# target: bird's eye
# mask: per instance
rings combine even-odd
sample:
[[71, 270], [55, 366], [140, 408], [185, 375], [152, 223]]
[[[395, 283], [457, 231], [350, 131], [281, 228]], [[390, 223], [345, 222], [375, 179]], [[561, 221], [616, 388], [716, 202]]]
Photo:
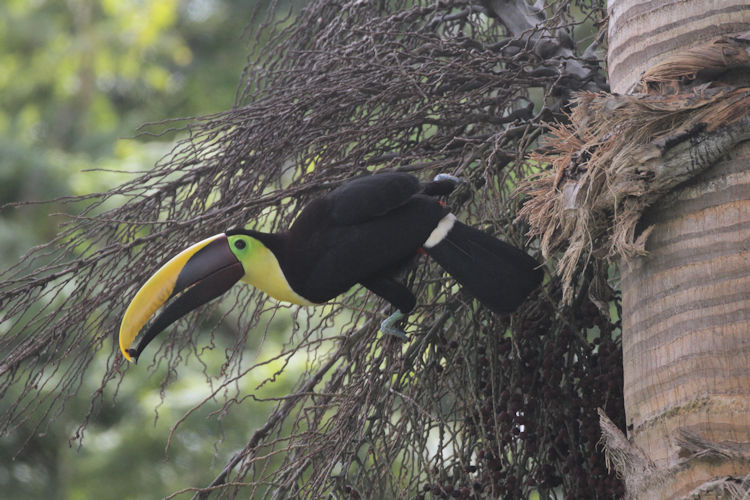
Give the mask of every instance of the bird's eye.
[[243, 250], [246, 246], [246, 242], [243, 240], [237, 240], [234, 244], [235, 248], [236, 248], [239, 250]]

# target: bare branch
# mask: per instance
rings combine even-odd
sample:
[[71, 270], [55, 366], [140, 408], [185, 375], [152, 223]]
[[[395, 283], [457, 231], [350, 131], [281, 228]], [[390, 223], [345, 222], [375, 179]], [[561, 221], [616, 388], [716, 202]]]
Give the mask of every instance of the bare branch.
[[[408, 171], [426, 179], [444, 171], [468, 180], [446, 201], [460, 218], [539, 256], [539, 244], [524, 237], [527, 227], [514, 221], [523, 202], [514, 189], [535, 167], [524, 162], [551, 120], [564, 121], [570, 89], [600, 87], [598, 63], [564, 38], [583, 22], [592, 30], [604, 8], [597, 2], [575, 7], [561, 0], [543, 24], [534, 11], [519, 12], [525, 25], [510, 33], [495, 11], [502, 2], [380, 0], [341, 2], [313, 0], [294, 18], [274, 11], [257, 13], [261, 24], [246, 34], [264, 49], [246, 66], [234, 108], [211, 116], [148, 125], [148, 133], [157, 134], [181, 127], [185, 137], [159, 164], [111, 191], [65, 200], [71, 211], [55, 240], [29, 252], [17, 265], [1, 274], [0, 296], [0, 396], [8, 397], [0, 429], [7, 434], [23, 423], [30, 428], [45, 427], [79, 387], [95, 356], [106, 359], [106, 373], [76, 436], [80, 435], [101, 401], [115, 396], [117, 385], [132, 367], [123, 364], [114, 340], [124, 306], [143, 281], [169, 257], [195, 241], [237, 225], [283, 231], [305, 203], [356, 175], [388, 169]], [[578, 498], [591, 492], [590, 480], [615, 497], [621, 485], [608, 476], [597, 442], [598, 418], [594, 409], [601, 406], [622, 426], [619, 326], [587, 299], [592, 283], [618, 301], [601, 268], [587, 268], [576, 280], [574, 305], [562, 306], [560, 282], [552, 277], [515, 315], [500, 317], [478, 306], [432, 264], [422, 260], [404, 276], [420, 301], [406, 328], [411, 340], [405, 344], [378, 335], [374, 327], [388, 312], [378, 300], [358, 288], [316, 311], [281, 306], [254, 290], [237, 290], [173, 327], [149, 360], [144, 358], [136, 369], [168, 368], [161, 386], [169, 385], [184, 359], [221, 346], [228, 355], [217, 377], [206, 374], [206, 382], [222, 390], [199, 405], [218, 403], [215, 414], [246, 410], [239, 405], [258, 396], [241, 392], [239, 381], [255, 368], [244, 351], [248, 334], [266, 336], [268, 317], [290, 315], [293, 329], [282, 353], [303, 352], [308, 367], [295, 392], [282, 398], [266, 422], [217, 475], [211, 487], [180, 490], [220, 496], [315, 498], [381, 492], [396, 499], [424, 494], [523, 498], [535, 491], [542, 498], [563, 490]], [[198, 325], [211, 336], [192, 338]], [[230, 327], [233, 336], [218, 336]], [[172, 428], [179, 433], [182, 417]]]

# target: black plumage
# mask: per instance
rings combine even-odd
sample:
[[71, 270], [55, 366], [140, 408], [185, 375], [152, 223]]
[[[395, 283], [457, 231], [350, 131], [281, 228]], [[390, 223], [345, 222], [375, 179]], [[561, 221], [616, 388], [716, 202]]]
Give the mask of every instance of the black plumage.
[[[406, 335], [394, 325], [415, 307], [416, 299], [411, 290], [397, 279], [400, 273], [422, 249], [486, 306], [499, 314], [513, 311], [541, 281], [542, 273], [533, 258], [488, 234], [460, 223], [436, 197], [450, 193], [458, 180], [444, 177], [423, 184], [407, 173], [385, 173], [355, 179], [311, 202], [303, 209], [288, 231], [275, 234], [237, 228], [196, 243], [165, 263], [140, 289], [125, 312], [120, 329], [120, 348], [127, 360], [136, 361], [146, 346], [158, 333], [191, 310], [219, 296], [241, 279], [276, 298], [304, 305], [326, 302], [359, 283], [390, 302], [397, 310], [381, 324], [381, 331], [402, 338]], [[147, 329], [136, 348], [130, 346], [153, 312], [161, 308], [161, 312]]]
[[[306, 206], [288, 231], [272, 234], [242, 229], [227, 231], [227, 235], [246, 234], [260, 241], [273, 252], [286, 279], [293, 291], [311, 302], [321, 303], [345, 292], [358, 283], [387, 300], [403, 313], [408, 313], [417, 302], [411, 291], [397, 279], [398, 271], [411, 261], [449, 211], [435, 196], [449, 194], [456, 183], [446, 179], [421, 184], [416, 177], [406, 173], [382, 173], [352, 180]], [[541, 281], [542, 273], [536, 261], [523, 252], [486, 233], [456, 222], [438, 244], [423, 249], [484, 305], [497, 313], [513, 311]]]

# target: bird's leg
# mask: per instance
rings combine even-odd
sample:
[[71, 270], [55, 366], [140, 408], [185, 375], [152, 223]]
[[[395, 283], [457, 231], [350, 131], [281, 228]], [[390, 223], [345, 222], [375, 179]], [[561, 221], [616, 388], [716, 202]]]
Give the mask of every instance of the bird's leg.
[[430, 196], [448, 196], [458, 185], [467, 182], [463, 179], [449, 174], [442, 173], [435, 176], [431, 182], [422, 183], [423, 194]]
[[459, 177], [444, 173], [440, 173], [434, 177], [433, 182], [448, 181], [452, 182], [455, 184], [463, 183], [465, 180]]
[[395, 310], [397, 311], [381, 322], [380, 330], [385, 334], [394, 336], [402, 340], [406, 341], [407, 337], [404, 331], [398, 328], [394, 325], [407, 316], [406, 313], [401, 312], [400, 310]]
[[390, 276], [377, 276], [361, 281], [361, 284], [373, 292], [389, 301], [397, 310], [382, 322], [380, 329], [383, 333], [397, 337], [403, 340], [408, 340], [405, 332], [394, 325], [407, 316], [408, 312], [412, 310], [416, 303], [416, 298], [406, 286]]

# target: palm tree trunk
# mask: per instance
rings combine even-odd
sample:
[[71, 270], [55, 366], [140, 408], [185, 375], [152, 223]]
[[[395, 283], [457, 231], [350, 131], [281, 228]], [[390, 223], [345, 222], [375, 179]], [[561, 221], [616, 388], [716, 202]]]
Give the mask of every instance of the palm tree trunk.
[[[643, 217], [644, 226], [655, 226], [646, 245], [649, 255], [622, 266], [624, 389], [629, 441], [645, 453], [644, 467], [626, 469], [638, 477], [625, 478], [630, 498], [678, 498], [692, 494], [725, 496], [749, 488], [741, 483], [750, 476], [750, 145], [744, 143], [705, 173], [671, 192]], [[646, 2], [638, 0], [611, 0], [609, 7], [610, 19], [609, 74], [613, 92], [628, 93], [645, 70], [677, 51], [723, 35], [750, 31], [750, 10], [746, 0], [665, 0]]]

